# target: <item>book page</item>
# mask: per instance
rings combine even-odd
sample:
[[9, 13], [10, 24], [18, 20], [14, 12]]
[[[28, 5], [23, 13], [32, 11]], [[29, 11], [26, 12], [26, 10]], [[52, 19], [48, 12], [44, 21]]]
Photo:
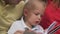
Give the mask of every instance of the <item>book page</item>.
[[45, 30], [45, 34], [46, 34], [53, 29], [57, 22], [56, 21], [52, 21], [54, 22]]

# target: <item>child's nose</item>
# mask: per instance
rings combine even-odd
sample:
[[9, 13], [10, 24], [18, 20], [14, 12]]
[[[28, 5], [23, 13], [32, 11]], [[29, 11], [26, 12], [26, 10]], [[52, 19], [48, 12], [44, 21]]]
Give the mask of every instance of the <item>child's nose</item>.
[[39, 14], [38, 19], [41, 20], [41, 16]]

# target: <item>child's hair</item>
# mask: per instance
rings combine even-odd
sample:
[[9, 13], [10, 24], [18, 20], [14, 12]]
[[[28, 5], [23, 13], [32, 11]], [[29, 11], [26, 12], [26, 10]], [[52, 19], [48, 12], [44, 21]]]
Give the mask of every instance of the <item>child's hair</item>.
[[[24, 12], [24, 9], [33, 10], [35, 9], [35, 5], [33, 3], [35, 0], [31, 0], [27, 2], [24, 7], [23, 10]], [[38, 1], [41, 3], [43, 3], [44, 6], [46, 5], [44, 3], [46, 3], [46, 0], [36, 0]]]
[[[23, 9], [23, 13], [25, 8], [26, 9], [30, 11], [30, 10], [34, 10], [36, 7], [33, 3], [33, 2], [37, 0], [31, 0], [29, 0], [25, 5]], [[38, 0], [37, 1], [41, 3], [45, 6], [46, 1], [42, 0]], [[24, 14], [23, 15], [24, 17]]]

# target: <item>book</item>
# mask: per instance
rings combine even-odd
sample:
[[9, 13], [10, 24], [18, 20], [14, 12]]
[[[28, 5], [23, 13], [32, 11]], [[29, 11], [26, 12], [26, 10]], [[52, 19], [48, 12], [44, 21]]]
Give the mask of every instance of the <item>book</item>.
[[[54, 22], [45, 30], [44, 29], [42, 33], [45, 34], [52, 34], [57, 31], [60, 27], [60, 25], [56, 27], [54, 26], [58, 23], [56, 21], [52, 21]], [[35, 31], [37, 30], [37, 32], [41, 32], [41, 31], [36, 29], [38, 27], [35, 27]], [[55, 27], [55, 28], [54, 29], [54, 27]], [[33, 30], [34, 30], [34, 29], [33, 28]]]
[[47, 34], [53, 34], [58, 30], [60, 29], [60, 25], [57, 26], [52, 30]]
[[[58, 23], [56, 21], [53, 21], [53, 23], [45, 30], [44, 29], [40, 29], [40, 27], [38, 26], [33, 28], [32, 30], [38, 33], [39, 32], [43, 34], [54, 34], [58, 29], [60, 29], [60, 25], [57, 26], [55, 27], [55, 25]], [[33, 34], [33, 32], [30, 32], [30, 33], [28, 32], [29, 34], [31, 33], [31, 34]], [[26, 28], [28, 30], [28, 29]], [[55, 28], [54, 27], [55, 27]], [[26, 32], [25, 32], [26, 33]]]
[[54, 22], [46, 29], [45, 34], [49, 34], [47, 33], [49, 32], [54, 28], [57, 23], [56, 21], [52, 21]]

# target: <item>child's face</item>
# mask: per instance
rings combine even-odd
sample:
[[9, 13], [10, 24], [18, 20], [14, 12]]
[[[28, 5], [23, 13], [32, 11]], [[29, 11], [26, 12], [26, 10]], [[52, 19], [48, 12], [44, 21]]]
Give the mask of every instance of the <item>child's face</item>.
[[41, 17], [44, 12], [44, 6], [41, 4], [42, 5], [36, 4], [36, 9], [28, 11], [26, 15], [27, 20], [26, 18], [26, 20], [29, 24], [34, 26], [39, 24], [41, 20]]

